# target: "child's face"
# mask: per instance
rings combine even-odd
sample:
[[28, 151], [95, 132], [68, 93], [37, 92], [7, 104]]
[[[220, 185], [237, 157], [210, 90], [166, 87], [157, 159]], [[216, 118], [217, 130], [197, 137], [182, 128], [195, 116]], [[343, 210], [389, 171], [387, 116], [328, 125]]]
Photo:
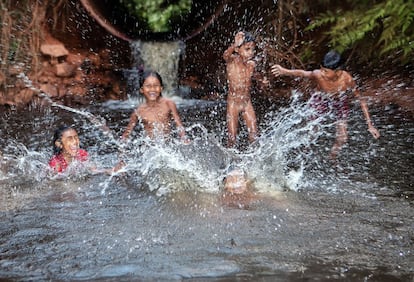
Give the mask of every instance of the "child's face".
[[69, 129], [65, 131], [64, 131], [60, 140], [61, 141], [55, 141], [59, 143], [55, 144], [62, 149], [63, 154], [69, 155], [73, 157], [77, 156], [77, 155], [79, 148], [79, 143], [80, 145], [79, 138], [77, 132], [73, 129]]
[[143, 84], [140, 89], [140, 93], [142, 93], [147, 101], [153, 101], [157, 100], [160, 96], [161, 95], [162, 87], [160, 82], [157, 77], [152, 76], [148, 76], [145, 80]]
[[241, 57], [246, 61], [252, 59], [255, 54], [255, 46], [256, 48], [255, 42], [251, 41], [243, 44], [238, 48], [238, 52]]

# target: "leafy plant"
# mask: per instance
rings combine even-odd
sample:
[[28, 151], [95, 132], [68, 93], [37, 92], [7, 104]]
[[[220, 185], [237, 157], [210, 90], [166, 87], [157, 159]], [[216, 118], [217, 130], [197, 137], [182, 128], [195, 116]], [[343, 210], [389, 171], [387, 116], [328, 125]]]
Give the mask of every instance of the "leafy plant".
[[140, 19], [147, 23], [152, 32], [168, 32], [170, 29], [170, 21], [174, 18], [179, 16], [190, 12], [192, 4], [192, 0], [178, 0], [174, 1], [156, 0], [120, 0], [120, 3], [126, 7], [132, 15], [136, 16]]
[[332, 48], [340, 52], [350, 49], [354, 49], [364, 46], [359, 50], [363, 50], [368, 54], [374, 54], [374, 57], [382, 57], [386, 56], [399, 57], [403, 63], [407, 62], [414, 53], [414, 0], [383, 0], [381, 1], [347, 1], [353, 9], [339, 9], [322, 13], [307, 27], [307, 30], [313, 30], [324, 27], [328, 28], [326, 35]]

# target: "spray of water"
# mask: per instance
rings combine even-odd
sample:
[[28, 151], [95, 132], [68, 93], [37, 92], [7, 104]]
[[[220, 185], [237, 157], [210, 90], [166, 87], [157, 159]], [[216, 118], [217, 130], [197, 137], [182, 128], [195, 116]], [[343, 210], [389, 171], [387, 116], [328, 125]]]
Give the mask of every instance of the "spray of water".
[[320, 121], [327, 116], [321, 115], [312, 119], [315, 113], [301, 98], [301, 93], [293, 92], [292, 101], [288, 107], [269, 113], [266, 117], [266, 125], [262, 130], [262, 136], [245, 151], [225, 148], [216, 137], [216, 133], [210, 133], [202, 124], [196, 124], [187, 128], [187, 134], [191, 136], [192, 143], [188, 145], [183, 144], [178, 141], [150, 140], [143, 137], [137, 137], [128, 144], [124, 157], [127, 163], [126, 171], [135, 175], [137, 183], [143, 184], [151, 191], [155, 191], [157, 195], [163, 195], [173, 192], [185, 190], [196, 190], [216, 193], [223, 188], [223, 180], [229, 172], [238, 167], [246, 172], [248, 181], [252, 183], [253, 188], [260, 192], [279, 191], [287, 189], [295, 190], [302, 185], [304, 171], [308, 162], [313, 156], [313, 147], [320, 136], [327, 134], [327, 130], [332, 124]]
[[[188, 126], [186, 130], [192, 141], [188, 146], [173, 138], [168, 141], [163, 139], [149, 140], [142, 133], [127, 144], [120, 142], [106, 125], [106, 120], [85, 110], [80, 110], [55, 103], [46, 95], [41, 96], [51, 105], [85, 118], [89, 121], [89, 125], [95, 128], [103, 129], [106, 134], [107, 142], [100, 142], [108, 145], [115, 154], [99, 157], [98, 162], [108, 164], [113, 164], [119, 156], [116, 152], [122, 152], [121, 157], [127, 165], [115, 175], [126, 175], [132, 177], [137, 186], [143, 187], [161, 196], [172, 192], [190, 189], [216, 193], [223, 187], [223, 180], [229, 172], [236, 167], [245, 171], [248, 179], [257, 191], [280, 191], [286, 189], [296, 190], [302, 184], [304, 167], [312, 154], [312, 147], [317, 139], [327, 132], [324, 127], [331, 127], [330, 123], [322, 123], [320, 119], [324, 117], [319, 115], [317, 119], [311, 119], [314, 113], [303, 100], [300, 93], [294, 91], [290, 106], [267, 114], [265, 124], [261, 130], [261, 137], [245, 151], [232, 150], [223, 147], [217, 138], [220, 134], [209, 132], [203, 125], [198, 123]], [[101, 186], [101, 192], [105, 193], [110, 186], [114, 176], [109, 176]], [[36, 154], [26, 152], [30, 159]], [[31, 165], [37, 164], [31, 160]], [[46, 163], [43, 157], [42, 164]]]
[[122, 171], [127, 173], [130, 177], [134, 177], [134, 181], [138, 184], [146, 186], [146, 188], [160, 196], [173, 192], [187, 190], [198, 190], [203, 192], [214, 193], [220, 189], [225, 172], [226, 166], [230, 160], [230, 156], [214, 137], [209, 134], [202, 124], [194, 124], [186, 129], [188, 135], [192, 140], [190, 144], [184, 144], [180, 141], [176, 139], [166, 140], [163, 138], [151, 139], [141, 136], [136, 137], [126, 144], [121, 157], [126, 164]]
[[264, 126], [261, 131], [261, 136], [251, 147], [247, 152], [240, 152], [239, 157], [238, 166], [242, 167], [247, 173], [249, 178], [257, 189], [261, 191], [278, 191], [287, 189], [296, 190], [302, 183], [304, 170], [308, 161], [312, 156], [314, 146], [317, 139], [321, 136], [326, 134], [326, 130], [331, 124], [321, 122], [326, 116], [320, 114], [317, 118], [313, 118], [315, 114], [312, 108], [303, 101], [301, 93], [297, 92], [293, 92], [291, 102], [289, 106], [267, 114], [265, 118]]

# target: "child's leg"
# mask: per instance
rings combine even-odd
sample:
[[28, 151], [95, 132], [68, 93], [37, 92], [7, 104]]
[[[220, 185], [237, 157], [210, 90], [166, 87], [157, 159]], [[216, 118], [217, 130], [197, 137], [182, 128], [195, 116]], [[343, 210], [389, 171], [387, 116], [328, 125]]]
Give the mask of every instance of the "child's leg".
[[237, 107], [234, 102], [229, 102], [227, 106], [227, 116], [228, 136], [228, 147], [233, 147], [236, 143], [236, 138], [238, 126], [238, 111]]
[[245, 121], [248, 130], [249, 138], [249, 142], [252, 143], [257, 139], [258, 135], [257, 123], [256, 116], [253, 106], [251, 102], [249, 102], [245, 109], [243, 113], [243, 117]]
[[334, 160], [336, 159], [338, 154], [342, 147], [347, 141], [348, 137], [347, 130], [347, 121], [345, 120], [340, 120], [337, 122], [336, 129], [336, 139], [334, 144], [331, 150], [330, 157], [330, 158]]

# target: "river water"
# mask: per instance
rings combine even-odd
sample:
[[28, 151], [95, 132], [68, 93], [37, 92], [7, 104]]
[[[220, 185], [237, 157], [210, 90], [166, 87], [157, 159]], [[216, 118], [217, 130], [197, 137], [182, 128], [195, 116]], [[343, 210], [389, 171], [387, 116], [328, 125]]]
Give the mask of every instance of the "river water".
[[[129, 144], [121, 146], [118, 141], [136, 101], [114, 101], [74, 109], [33, 104], [27, 111], [1, 108], [0, 217], [0, 278], [18, 281], [51, 280], [123, 281], [128, 280], [248, 281], [414, 281], [414, 150], [414, 121], [396, 108], [369, 105], [373, 118], [382, 135], [380, 139], [374, 140], [367, 131], [361, 111], [357, 104], [353, 105], [349, 124], [349, 143], [343, 150], [336, 167], [326, 160], [335, 134], [330, 119], [308, 121], [310, 111], [297, 92], [292, 101], [283, 107], [266, 105], [258, 113], [261, 138], [251, 147], [244, 146], [245, 128], [241, 131], [240, 148], [231, 151], [222, 146], [225, 142], [225, 103], [190, 100], [176, 102], [192, 142], [186, 145], [174, 140], [166, 143], [151, 142], [142, 137], [142, 132], [137, 128]], [[57, 177], [48, 171], [47, 163], [52, 153], [53, 130], [61, 123], [74, 124], [78, 130], [82, 147], [86, 149], [98, 167], [109, 168], [117, 163], [121, 148], [128, 165], [116, 175], [93, 174], [81, 169]], [[250, 182], [251, 192], [237, 197], [224, 194], [222, 180], [233, 165], [243, 168]], [[111, 132], [103, 132], [98, 121], [105, 121]]]

